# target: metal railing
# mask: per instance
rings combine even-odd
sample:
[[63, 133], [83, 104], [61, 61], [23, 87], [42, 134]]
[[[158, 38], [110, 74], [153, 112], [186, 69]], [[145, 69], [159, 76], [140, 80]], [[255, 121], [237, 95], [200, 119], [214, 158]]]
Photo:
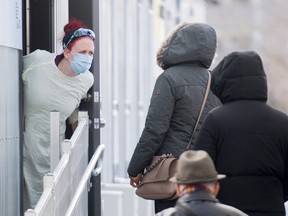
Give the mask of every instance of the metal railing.
[[45, 175], [43, 181], [43, 193], [34, 209], [29, 209], [25, 212], [25, 216], [64, 216], [62, 215], [70, 216], [74, 215], [81, 216], [88, 216], [88, 200], [89, 180], [92, 175], [98, 175], [102, 170], [102, 163], [105, 146], [102, 143], [96, 150], [88, 165], [88, 133], [89, 129], [87, 112], [79, 112], [79, 116], [78, 125], [70, 140], [67, 139], [61, 144], [62, 154], [61, 158], [53, 172]]
[[[77, 213], [79, 214], [74, 214], [76, 211], [77, 204], [78, 204], [82, 194], [83, 194], [84, 190], [89, 187], [87, 184], [91, 176], [91, 175], [96, 176], [100, 174], [102, 170], [103, 153], [104, 153], [105, 146], [102, 144], [100, 145], [99, 145], [92, 157], [85, 171], [77, 189], [73, 198], [65, 215], [66, 216], [77, 215], [77, 216], [81, 214]], [[97, 166], [95, 169], [94, 167], [97, 165]]]

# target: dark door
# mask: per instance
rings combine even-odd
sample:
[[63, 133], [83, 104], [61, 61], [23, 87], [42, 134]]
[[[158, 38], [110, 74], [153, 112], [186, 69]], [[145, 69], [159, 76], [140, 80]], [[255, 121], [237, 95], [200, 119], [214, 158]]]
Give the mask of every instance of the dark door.
[[[94, 75], [94, 84], [90, 92], [91, 96], [89, 101], [85, 102], [82, 102], [81, 106], [84, 110], [88, 110], [89, 117], [91, 121], [89, 136], [89, 160], [100, 143], [100, 93], [99, 76], [100, 72], [99, 43], [99, 1], [91, 0], [85, 0], [81, 1], [77, 0], [69, 0], [69, 14], [70, 18], [76, 18], [83, 21], [86, 25], [94, 31], [96, 35], [95, 44], [96, 49], [95, 50], [93, 64], [91, 70]], [[89, 193], [89, 216], [97, 216], [101, 215], [101, 189], [100, 185], [101, 179], [99, 174], [97, 177], [91, 177], [91, 183], [92, 187]]]
[[[32, 52], [37, 49], [41, 49], [46, 50], [52, 52], [53, 40], [54, 40], [53, 35], [53, 12], [52, 8], [53, 4], [52, 5], [53, 0], [40, 0], [42, 1], [34, 0], [29, 0], [29, 13], [27, 15], [26, 6], [26, 1], [22, 3], [24, 3], [23, 10], [24, 8], [23, 18], [26, 22], [26, 16], [28, 15], [28, 23], [27, 24], [28, 28], [23, 28], [24, 34], [23, 33], [24, 38], [23, 43], [23, 53], [24, 55], [28, 53]], [[27, 35], [29, 35], [28, 42], [27, 39]], [[27, 51], [27, 46], [28, 45], [28, 50]]]

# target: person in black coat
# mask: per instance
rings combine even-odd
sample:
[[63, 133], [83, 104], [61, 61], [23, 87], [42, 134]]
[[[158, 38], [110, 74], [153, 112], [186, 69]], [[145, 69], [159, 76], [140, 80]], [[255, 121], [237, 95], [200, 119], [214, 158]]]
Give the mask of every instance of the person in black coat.
[[267, 99], [267, 81], [260, 56], [255, 51], [242, 51], [240, 52], [234, 52], [226, 56], [216, 67], [212, 72], [211, 90], [218, 96], [223, 105], [211, 111], [207, 116], [194, 146], [194, 150], [204, 150], [208, 152], [215, 164], [217, 171], [223, 173], [228, 177], [221, 182], [221, 190], [218, 195], [219, 200], [224, 203], [236, 207], [251, 216], [285, 216], [284, 202], [288, 200], [288, 118], [286, 114], [273, 108], [266, 103]]
[[248, 215], [235, 208], [221, 203], [215, 197], [219, 191], [219, 180], [224, 179], [226, 175], [218, 174], [211, 158], [206, 152], [201, 150], [197, 151], [188, 150], [181, 154], [177, 166], [177, 175], [173, 177], [169, 180], [176, 183], [177, 193], [180, 197], [177, 202], [175, 207], [168, 208], [155, 215], [157, 216], [246, 216]]
[[[154, 155], [171, 154], [177, 158], [187, 147], [198, 116], [205, 92], [208, 80], [208, 70], [214, 57], [216, 49], [216, 32], [211, 26], [201, 23], [185, 23], [180, 25], [168, 36], [159, 50], [157, 56], [158, 65], [164, 70], [157, 79], [154, 88], [143, 132], [131, 158], [128, 169], [128, 174], [130, 178], [130, 184], [134, 187], [138, 186], [145, 168], [148, 166]], [[215, 107], [221, 105], [219, 100], [210, 90], [202, 117], [199, 123], [199, 128], [208, 112]], [[155, 213], [164, 209], [175, 205], [176, 200], [169, 201], [165, 200], [155, 200]], [[196, 136], [199, 134], [197, 130]]]

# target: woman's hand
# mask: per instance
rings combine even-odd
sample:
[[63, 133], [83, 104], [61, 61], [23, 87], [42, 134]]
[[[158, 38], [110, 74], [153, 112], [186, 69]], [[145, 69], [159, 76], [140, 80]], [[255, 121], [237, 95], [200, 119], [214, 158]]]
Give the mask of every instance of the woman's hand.
[[142, 180], [142, 173], [140, 173], [135, 177], [131, 177], [130, 175], [129, 179], [130, 177], [130, 185], [135, 188], [139, 186], [137, 185], [139, 185], [141, 180]]

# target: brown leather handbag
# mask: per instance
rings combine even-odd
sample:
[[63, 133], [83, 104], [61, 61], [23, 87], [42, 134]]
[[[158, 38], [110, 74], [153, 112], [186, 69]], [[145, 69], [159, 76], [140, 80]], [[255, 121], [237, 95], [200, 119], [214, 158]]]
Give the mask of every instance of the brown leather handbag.
[[170, 154], [166, 155], [158, 156], [154, 156], [152, 160], [151, 164], [146, 170], [144, 174], [140, 184], [136, 190], [136, 194], [141, 197], [145, 199], [154, 200], [161, 200], [165, 199], [169, 200], [176, 199], [177, 197], [174, 184], [168, 180], [174, 175], [176, 171], [177, 159]]
[[[174, 176], [175, 172], [176, 172], [177, 160], [172, 154], [165, 154], [161, 156], [154, 156], [150, 164], [151, 164], [145, 171], [141, 181], [135, 192], [139, 197], [150, 200], [172, 200], [177, 198], [176, 190], [175, 187], [175, 183], [169, 181], [170, 178]], [[208, 73], [209, 75], [206, 90], [200, 110], [197, 119], [193, 132], [188, 145], [186, 149], [190, 149], [191, 144], [194, 139], [196, 129], [205, 106], [209, 91], [210, 87], [211, 79], [211, 75], [209, 71]]]

